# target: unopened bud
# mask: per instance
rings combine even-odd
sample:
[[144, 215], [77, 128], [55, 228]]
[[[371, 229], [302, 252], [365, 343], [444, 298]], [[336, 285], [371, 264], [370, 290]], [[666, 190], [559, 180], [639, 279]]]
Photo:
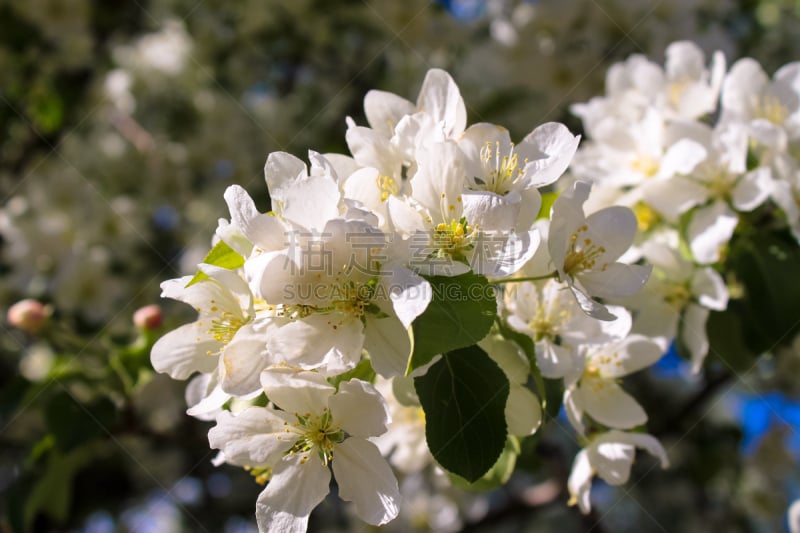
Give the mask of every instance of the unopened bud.
[[43, 304], [37, 300], [29, 299], [24, 299], [14, 304], [8, 309], [7, 318], [8, 323], [21, 330], [32, 335], [37, 333], [42, 328], [49, 318], [52, 312], [51, 307]]
[[140, 329], [140, 330], [149, 331], [155, 330], [161, 327], [163, 321], [163, 317], [160, 306], [156, 304], [151, 304], [138, 309], [133, 316], [133, 321], [136, 327]]

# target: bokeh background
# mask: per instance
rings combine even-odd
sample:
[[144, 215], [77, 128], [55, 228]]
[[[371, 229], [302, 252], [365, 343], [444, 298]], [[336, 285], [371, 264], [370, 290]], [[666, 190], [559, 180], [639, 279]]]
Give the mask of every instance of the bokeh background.
[[[149, 370], [148, 349], [160, 332], [192, 319], [190, 308], [159, 299], [161, 281], [191, 272], [209, 249], [218, 218], [228, 216], [221, 192], [233, 182], [245, 186], [264, 211], [269, 202], [261, 170], [268, 153], [282, 149], [303, 158], [308, 150], [345, 153], [345, 116], [364, 125], [363, 96], [371, 88], [383, 89], [414, 99], [427, 68], [445, 67], [459, 83], [471, 122], [487, 121], [505, 125], [517, 139], [544, 121], [559, 120], [579, 134], [581, 126], [568, 107], [602, 93], [605, 73], [611, 64], [637, 52], [661, 63], [667, 44], [689, 38], [708, 52], [722, 50], [730, 63], [743, 56], [755, 57], [769, 73], [800, 56], [800, 2], [736, 0], [448, 0], [0, 0], [0, 306], [3, 312], [23, 297], [48, 304], [49, 324], [34, 335], [0, 324], [0, 531], [168, 532], [172, 531], [255, 532], [254, 502], [261, 487], [243, 470], [212, 466], [206, 424], [185, 415], [184, 385]], [[800, 340], [790, 350], [765, 354], [756, 361], [710, 362], [703, 376], [692, 376], [685, 361], [673, 353], [630, 383], [652, 419], [648, 429], [663, 440], [674, 466], [663, 472], [646, 458], [637, 463], [631, 481], [619, 489], [595, 483], [593, 513], [587, 517], [566, 506], [565, 480], [577, 447], [572, 437], [549, 425], [526, 444], [519, 471], [506, 488], [483, 495], [451, 490], [410, 510], [386, 530], [693, 532], [783, 532], [787, 505], [800, 495]], [[344, 507], [331, 498], [312, 515], [311, 531], [364, 530]], [[137, 308], [160, 302], [165, 323], [160, 328], [135, 327], [132, 317]]]

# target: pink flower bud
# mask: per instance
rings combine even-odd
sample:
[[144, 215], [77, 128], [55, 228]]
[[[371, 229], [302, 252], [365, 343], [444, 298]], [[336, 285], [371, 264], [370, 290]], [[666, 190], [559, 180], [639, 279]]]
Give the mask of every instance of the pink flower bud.
[[161, 327], [163, 321], [163, 317], [160, 306], [156, 304], [151, 304], [138, 309], [133, 316], [133, 321], [136, 327], [142, 330], [149, 331], [155, 330]]
[[32, 335], [37, 333], [47, 321], [52, 312], [51, 308], [36, 300], [30, 299], [24, 299], [14, 304], [8, 309], [7, 318], [8, 323], [21, 330]]

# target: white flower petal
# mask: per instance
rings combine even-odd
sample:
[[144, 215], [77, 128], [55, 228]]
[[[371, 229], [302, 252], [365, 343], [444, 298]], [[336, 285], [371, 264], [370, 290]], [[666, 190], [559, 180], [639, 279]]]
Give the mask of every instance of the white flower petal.
[[606, 345], [591, 354], [591, 364], [599, 370], [601, 376], [608, 378], [616, 378], [625, 376], [655, 364], [663, 355], [662, 347], [647, 337], [637, 334], [633, 334], [620, 341]]
[[412, 197], [428, 210], [435, 221], [449, 223], [451, 219], [457, 220], [461, 217], [462, 205], [458, 200], [464, 189], [465, 175], [463, 165], [463, 155], [455, 142], [443, 142], [420, 148], [417, 158], [419, 166], [417, 172], [410, 181]]
[[308, 519], [311, 512], [325, 497], [329, 493], [330, 471], [316, 457], [299, 454], [292, 454], [284, 457], [275, 467], [271, 479], [259, 496], [256, 505], [256, 517], [260, 533], [305, 533], [307, 529]]
[[650, 276], [652, 269], [652, 265], [629, 265], [621, 263], [611, 263], [606, 266], [604, 271], [587, 271], [578, 275], [580, 282], [591, 295], [602, 298], [612, 299], [634, 295], [642, 288]]
[[317, 368], [332, 375], [346, 371], [353, 367], [360, 359], [365, 337], [363, 324], [354, 315], [332, 312], [331, 313], [313, 314], [303, 318], [294, 320], [274, 330], [267, 340], [267, 348], [272, 359], [279, 360], [308, 369]]
[[294, 445], [297, 435], [284, 432], [288, 419], [279, 412], [260, 407], [251, 407], [234, 415], [227, 411], [222, 411], [217, 418], [217, 424], [209, 430], [209, 441], [211, 448], [223, 450], [227, 462], [241, 466], [272, 466]]
[[392, 178], [399, 179], [404, 156], [395, 146], [390, 143], [389, 139], [378, 132], [366, 127], [355, 126], [348, 128], [346, 135], [346, 142], [351, 153], [360, 166], [371, 167]]
[[741, 58], [733, 64], [723, 83], [721, 103], [723, 110], [730, 110], [745, 117], [749, 116], [753, 102], [753, 96], [761, 93], [769, 82], [767, 77], [759, 63], [751, 58]]
[[204, 421], [213, 421], [221, 410], [223, 405], [230, 399], [230, 395], [224, 392], [219, 385], [216, 372], [211, 374], [199, 374], [192, 378], [185, 389], [185, 396], [186, 402], [189, 407], [186, 412], [191, 416]]
[[785, 151], [788, 143], [786, 131], [780, 126], [762, 118], [750, 121], [748, 131], [749, 135], [759, 143], [778, 151]]
[[572, 350], [555, 344], [548, 339], [544, 339], [535, 343], [536, 362], [542, 376], [551, 379], [557, 379], [562, 378], [567, 374], [574, 364], [572, 354]]
[[253, 248], [253, 243], [243, 234], [238, 226], [229, 222], [227, 219], [219, 218], [217, 228], [214, 235], [235, 251], [244, 257], [248, 257], [251, 253]]
[[382, 204], [381, 194], [382, 192], [378, 185], [379, 172], [376, 168], [366, 167], [357, 170], [346, 178], [343, 187], [345, 198], [356, 200], [368, 208], [374, 209]]
[[174, 299], [189, 304], [202, 315], [217, 314], [210, 309], [215, 306], [224, 310], [237, 312], [241, 318], [241, 310], [238, 299], [231, 293], [229, 288], [213, 279], [199, 282], [187, 287], [188, 283], [192, 280], [192, 276], [185, 276], [180, 278], [168, 280], [161, 283], [162, 297]]
[[[231, 313], [237, 318], [241, 320], [253, 315], [252, 294], [245, 279], [243, 279], [238, 271], [207, 264], [199, 263], [198, 269], [220, 284], [222, 294], [215, 293], [214, 299], [198, 306], [202, 313], [216, 316], [220, 316], [223, 312]], [[206, 282], [196, 284], [201, 285]], [[194, 285], [188, 289], [192, 289]]]
[[657, 337], [671, 340], [677, 333], [678, 320], [680, 316], [680, 310], [677, 310], [666, 302], [661, 294], [643, 293], [638, 296], [642, 296], [643, 303], [637, 306], [637, 310], [634, 325], [634, 331], [638, 332], [653, 338]]
[[237, 331], [233, 338], [225, 347], [220, 357], [221, 379], [221, 386], [224, 391], [232, 395], [242, 396], [247, 395], [261, 388], [259, 377], [262, 370], [270, 364], [266, 348], [266, 340], [263, 334], [254, 330], [252, 323], [244, 326]]
[[334, 167], [325, 156], [313, 150], [308, 150], [308, 158], [310, 163], [309, 176], [322, 176], [332, 178], [335, 183], [338, 183], [339, 179]]
[[338, 205], [340, 197], [338, 186], [331, 176], [312, 176], [295, 182], [292, 187], [286, 190], [283, 201], [283, 216], [288, 220], [308, 230], [320, 232], [324, 231], [327, 222], [340, 214]]
[[439, 69], [430, 69], [427, 73], [422, 85], [417, 101], [417, 108], [431, 115], [438, 122], [442, 122], [447, 136], [454, 137], [461, 134], [465, 130], [467, 120], [466, 109], [458, 87], [451, 77], [446, 71]]
[[252, 243], [265, 250], [275, 250], [283, 247], [285, 240], [285, 233], [286, 229], [277, 217], [259, 213], [252, 199], [244, 188], [238, 185], [232, 185], [226, 189], [224, 196], [229, 208], [232, 223], [236, 225], [247, 239]]
[[580, 383], [578, 387], [581, 405], [587, 414], [602, 424], [612, 428], [629, 429], [646, 423], [647, 419], [646, 413], [636, 400], [615, 383], [609, 380], [594, 378], [584, 379]]
[[[417, 165], [417, 154], [422, 147], [446, 141], [448, 137], [443, 129], [443, 124], [426, 112], [417, 112], [403, 117], [397, 125], [394, 136], [392, 137], [391, 142], [404, 162], [410, 162], [409, 170], [406, 174], [410, 177], [415, 174]], [[401, 177], [398, 172], [397, 177]]]
[[583, 514], [587, 514], [591, 511], [590, 496], [591, 484], [594, 473], [586, 450], [581, 450], [576, 456], [574, 460], [568, 482], [568, 487], [571, 497], [569, 503], [571, 505], [577, 504], [580, 510]]
[[478, 123], [470, 126], [458, 139], [458, 144], [465, 156], [465, 172], [469, 181], [475, 184], [480, 182], [474, 182], [473, 178], [478, 178], [485, 181], [484, 169], [480, 152], [487, 146], [491, 146], [493, 151], [499, 149], [500, 154], [508, 154], [511, 144], [510, 136], [507, 129], [491, 123]]
[[635, 450], [634, 446], [628, 444], [617, 442], [613, 442], [595, 441], [587, 450], [589, 455], [589, 461], [599, 477], [611, 485], [620, 485], [626, 483], [630, 475], [631, 468], [635, 455]]
[[583, 436], [585, 433], [585, 427], [582, 421], [584, 412], [581, 402], [579, 393], [575, 387], [569, 387], [564, 391], [563, 403], [566, 415], [570, 423], [577, 433]]
[[515, 233], [511, 232], [483, 235], [475, 244], [475, 248], [470, 259], [470, 264], [475, 272], [491, 277], [508, 277], [523, 268], [535, 254], [540, 244], [540, 234], [536, 229], [527, 232]]
[[770, 170], [765, 167], [759, 167], [741, 177], [733, 191], [731, 199], [734, 207], [740, 211], [751, 211], [763, 203], [768, 198], [770, 189]]
[[339, 177], [339, 182], [341, 182], [358, 170], [362, 167], [350, 156], [336, 153], [326, 153], [323, 156], [333, 170], [333, 173]]
[[518, 196], [514, 201], [510, 201], [506, 196], [502, 196], [492, 192], [482, 191], [466, 191], [461, 195], [463, 202], [463, 214], [469, 225], [479, 228], [485, 232], [494, 230], [507, 231], [514, 226], [519, 212], [520, 205]]
[[220, 342], [210, 337], [207, 332], [208, 325], [204, 325], [200, 322], [194, 322], [180, 327], [164, 335], [156, 342], [151, 351], [151, 362], [155, 371], [168, 374], [174, 379], [182, 380], [188, 378], [193, 372], [211, 372], [216, 369], [218, 362], [218, 356], [208, 354], [216, 354], [222, 346]]
[[541, 405], [538, 397], [531, 391], [523, 385], [512, 385], [509, 390], [509, 394], [505, 408], [505, 416], [509, 434], [517, 436], [525, 436], [532, 435], [539, 427], [542, 421], [542, 414]]
[[305, 163], [295, 156], [286, 152], [272, 152], [269, 155], [265, 164], [264, 171], [267, 186], [272, 200], [273, 208], [276, 212], [280, 213], [280, 202], [282, 202], [286, 192], [300, 176], [305, 176], [307, 171]]
[[386, 403], [380, 393], [370, 384], [362, 380], [354, 379], [340, 384], [338, 392], [330, 398], [329, 405], [334, 422], [349, 434], [355, 437], [363, 438], [380, 435], [386, 431], [386, 426], [390, 420], [388, 409]]
[[478, 344], [503, 371], [508, 379], [513, 384], [523, 384], [527, 382], [530, 372], [530, 364], [524, 354], [515, 342], [499, 336], [489, 335], [480, 341]]
[[606, 306], [591, 298], [585, 289], [573, 280], [567, 280], [569, 287], [579, 306], [584, 313], [591, 317], [599, 320], [610, 321], [615, 320], [617, 317], [610, 312]]
[[723, 201], [717, 201], [708, 206], [698, 209], [694, 214], [688, 228], [688, 235], [690, 248], [697, 262], [703, 264], [713, 263], [719, 260], [719, 248], [724, 244], [729, 242], [738, 223], [738, 217]]
[[328, 406], [328, 402], [331, 396], [335, 392], [335, 388], [329, 384], [323, 375], [313, 371], [299, 371], [295, 368], [285, 367], [271, 367], [262, 372], [260, 378], [269, 400], [285, 411], [293, 414], [318, 413]]
[[547, 237], [549, 255], [560, 274], [563, 274], [563, 265], [571, 243], [570, 236], [580, 226], [585, 222], [585, 216], [583, 210], [583, 204], [588, 198], [591, 186], [588, 182], [576, 181], [571, 188], [563, 192], [555, 201], [551, 210], [551, 220]]
[[518, 283], [508, 284], [504, 289], [504, 298], [509, 309], [513, 314], [509, 316], [507, 320], [512, 329], [533, 336], [533, 331], [530, 326], [530, 322], [535, 318], [538, 309], [542, 304], [542, 297], [539, 296], [539, 286], [527, 281]]
[[702, 77], [705, 70], [704, 63], [704, 56], [703, 52], [697, 45], [690, 41], [678, 41], [670, 44], [665, 51], [665, 70], [669, 79], [698, 79]]
[[402, 266], [394, 264], [387, 267], [391, 270], [389, 277], [380, 281], [384, 289], [384, 293], [388, 292], [394, 311], [404, 327], [408, 328], [414, 320], [425, 311], [432, 297], [432, 290], [429, 282], [421, 276]]
[[577, 149], [581, 137], [573, 135], [565, 125], [555, 122], [548, 122], [538, 126], [521, 141], [517, 147], [520, 158], [528, 161], [523, 170], [525, 183], [527, 187], [539, 188], [553, 183], [565, 172]]
[[580, 239], [589, 238], [595, 245], [604, 247], [605, 251], [598, 259], [598, 264], [602, 261], [610, 261], [618, 258], [631, 246], [637, 230], [638, 224], [636, 217], [630, 208], [619, 206], [613, 206], [600, 210], [586, 217], [586, 223], [588, 229], [585, 235], [581, 235]]
[[407, 201], [394, 196], [390, 196], [387, 201], [387, 207], [392, 227], [404, 238], [414, 235], [415, 233], [424, 231], [423, 215], [412, 207]]
[[697, 183], [684, 177], [678, 176], [670, 179], [649, 181], [643, 186], [643, 195], [647, 203], [669, 220], [676, 220], [679, 216], [693, 207], [703, 202], [708, 196], [708, 189]]
[[353, 502], [356, 514], [367, 523], [374, 525], [382, 525], [392, 520], [398, 515], [401, 498], [396, 479], [391, 469], [374, 444], [360, 438], [349, 438], [336, 447], [332, 464], [334, 475], [339, 486], [339, 495], [342, 499]]
[[800, 500], [797, 500], [790, 505], [787, 514], [787, 520], [789, 525], [790, 533], [800, 533]]
[[514, 229], [518, 232], [528, 231], [533, 227], [541, 209], [542, 203], [542, 198], [540, 192], [535, 188], [531, 188], [520, 191], [520, 205], [519, 212]]
[[387, 317], [378, 318], [368, 313], [366, 317], [364, 348], [369, 352], [372, 366], [377, 373], [384, 377], [391, 377], [405, 374], [412, 349], [411, 339], [408, 330], [396, 316], [391, 315]]
[[400, 119], [406, 115], [412, 114], [415, 110], [415, 105], [411, 102], [399, 96], [389, 92], [377, 90], [369, 90], [364, 98], [364, 109], [367, 120], [371, 127], [381, 135], [388, 138], [392, 136], [395, 128]]
[[584, 329], [588, 329], [590, 333], [594, 338], [590, 337], [585, 340], [590, 343], [594, 342], [603, 343], [621, 339], [625, 337], [630, 333], [632, 326], [632, 318], [631, 314], [626, 308], [616, 305], [609, 305], [608, 308], [610, 312], [616, 316], [616, 319], [609, 321], [601, 321], [597, 322], [601, 330], [602, 334], [595, 333], [585, 326]]
[[692, 365], [692, 372], [697, 373], [701, 370], [704, 361], [709, 349], [709, 342], [706, 330], [706, 324], [710, 311], [704, 307], [694, 304], [689, 304], [686, 309], [682, 318], [681, 337], [691, 355]]
[[692, 263], [684, 259], [675, 247], [663, 243], [657, 242], [651, 240], [645, 243], [642, 247], [643, 254], [648, 263], [652, 264], [667, 278], [672, 281], [683, 282], [691, 277], [694, 269]]
[[691, 279], [691, 291], [701, 305], [712, 310], [722, 311], [727, 308], [729, 297], [728, 289], [721, 275], [711, 268], [701, 268], [696, 270]]
[[624, 432], [613, 430], [599, 438], [606, 438], [610, 441], [622, 442], [643, 449], [658, 459], [662, 468], [666, 468], [670, 465], [666, 452], [660, 442], [654, 437], [648, 434], [628, 432]]
[[670, 178], [678, 174], [685, 175], [689, 174], [694, 171], [695, 167], [708, 157], [708, 151], [702, 144], [692, 139], [686, 138], [681, 138], [670, 146], [664, 154], [661, 160], [658, 174], [659, 178]]

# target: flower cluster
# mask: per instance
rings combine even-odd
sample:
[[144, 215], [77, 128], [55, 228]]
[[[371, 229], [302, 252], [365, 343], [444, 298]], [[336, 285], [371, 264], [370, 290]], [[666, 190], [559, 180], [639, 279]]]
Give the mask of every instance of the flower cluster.
[[[218, 460], [247, 468], [265, 487], [256, 504], [260, 530], [304, 531], [311, 511], [327, 495], [331, 467], [343, 499], [353, 502], [358, 517], [371, 524], [381, 525], [397, 517], [402, 502], [397, 481], [386, 457], [399, 472], [416, 472], [435, 461], [474, 482], [497, 461], [507, 440], [534, 434], [542, 422], [542, 378], [563, 380], [565, 406], [587, 449], [580, 457], [609, 481], [620, 482], [628, 476], [601, 470], [596, 463], [609, 445], [623, 448], [629, 469], [635, 445], [664, 455], [655, 439], [634, 431], [648, 420], [640, 405], [619, 386], [617, 379], [654, 363], [662, 352], [660, 345], [640, 334], [631, 334], [630, 312], [607, 301], [634, 296], [649, 278], [650, 267], [624, 261], [637, 232], [637, 218], [629, 208], [616, 206], [585, 214], [591, 186], [578, 181], [556, 199], [548, 214], [539, 190], [556, 182], [572, 161], [580, 139], [557, 122], [540, 125], [515, 144], [505, 128], [484, 122], [467, 127], [467, 112], [458, 88], [446, 71], [429, 70], [415, 103], [383, 91], [370, 91], [363, 102], [369, 127], [348, 120], [346, 139], [351, 155], [309, 153], [309, 165], [284, 151], [270, 154], [264, 168], [272, 209], [262, 213], [242, 186], [230, 186], [224, 194], [231, 216], [218, 222], [215, 245], [195, 274], [163, 282], [163, 296], [187, 303], [197, 310], [198, 319], [163, 336], [152, 349], [152, 366], [178, 380], [193, 377], [187, 391], [191, 415], [217, 423], [208, 434], [211, 446], [222, 451]], [[441, 406], [475, 400], [422, 381], [433, 374], [446, 377], [464, 363], [487, 370], [464, 379], [496, 379], [500, 389], [485, 398], [487, 413], [500, 397], [500, 420], [486, 420], [497, 429], [499, 447], [488, 455], [486, 467], [478, 472], [451, 466], [448, 444], [433, 446], [435, 427], [427, 427], [428, 447], [422, 440], [422, 428]], [[581, 468], [573, 491], [586, 511], [591, 472]], [[528, 385], [538, 379], [537, 395]]]
[[707, 67], [703, 52], [692, 42], [675, 42], [667, 48], [664, 68], [637, 54], [610, 68], [606, 79], [607, 95], [573, 106], [573, 110], [582, 120], [590, 138], [576, 155], [571, 170], [578, 179], [594, 182], [599, 205], [618, 204], [631, 206], [637, 217], [640, 232], [635, 251], [654, 267], [654, 274], [641, 293], [626, 302], [637, 310], [633, 330], [659, 339], [664, 347], [677, 336], [692, 357], [693, 370], [698, 373], [710, 348], [705, 325], [711, 311], [726, 310], [730, 292], [719, 272], [735, 232], [756, 216], [782, 217], [796, 238], [800, 236], [798, 163], [796, 156], [800, 110], [800, 63], [786, 64], [770, 79], [757, 62], [749, 58], [740, 59], [727, 71], [723, 54], [716, 52]]

